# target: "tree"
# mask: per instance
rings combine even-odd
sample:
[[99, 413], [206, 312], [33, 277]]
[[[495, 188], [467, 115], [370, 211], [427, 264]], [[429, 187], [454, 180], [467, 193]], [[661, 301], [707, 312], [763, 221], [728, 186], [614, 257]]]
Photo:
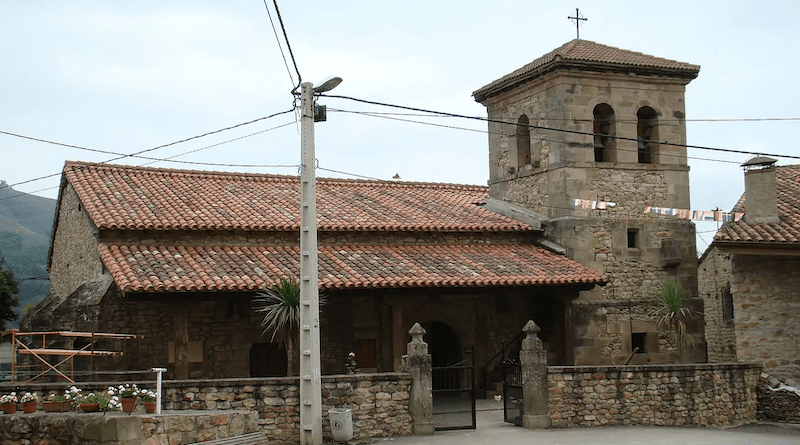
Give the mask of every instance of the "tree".
[[660, 291], [653, 301], [653, 306], [652, 315], [658, 316], [658, 326], [666, 324], [669, 330], [670, 336], [680, 352], [690, 347], [694, 340], [687, 330], [687, 320], [692, 317], [692, 313], [690, 309], [684, 306], [685, 301], [688, 296], [687, 292], [675, 282], [671, 280], [666, 280], [661, 285]]
[[0, 331], [5, 331], [6, 322], [17, 320], [18, 315], [13, 309], [19, 306], [19, 299], [15, 296], [19, 291], [19, 283], [15, 280], [12, 272], [5, 266], [4, 261], [0, 260]]
[[[256, 307], [256, 312], [264, 314], [261, 325], [264, 329], [263, 334], [271, 334], [271, 342], [277, 341], [283, 344], [287, 354], [287, 376], [299, 375], [299, 367], [295, 371], [295, 363], [299, 356], [295, 357], [299, 346], [300, 324], [300, 289], [296, 278], [281, 278], [272, 288], [258, 294], [254, 300]], [[325, 295], [319, 294], [319, 307], [323, 306], [325, 302]]]

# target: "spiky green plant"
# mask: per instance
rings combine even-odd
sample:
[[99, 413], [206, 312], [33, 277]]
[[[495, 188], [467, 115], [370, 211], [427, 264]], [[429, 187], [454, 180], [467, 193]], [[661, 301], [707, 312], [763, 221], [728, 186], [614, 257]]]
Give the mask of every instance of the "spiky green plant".
[[[300, 289], [297, 281], [294, 277], [287, 278], [281, 277], [272, 288], [256, 295], [254, 302], [256, 312], [264, 314], [261, 325], [264, 329], [263, 334], [271, 334], [271, 341], [282, 343], [287, 353], [287, 376], [298, 375], [299, 371], [294, 369], [296, 349], [299, 345], [300, 309]], [[319, 306], [322, 307], [325, 303], [325, 296], [320, 293], [319, 298]]]
[[673, 280], [665, 280], [661, 285], [660, 291], [653, 301], [653, 309], [651, 315], [658, 317], [658, 326], [667, 325], [669, 330], [669, 335], [681, 353], [684, 349], [688, 349], [693, 343], [693, 337], [688, 333], [687, 324], [687, 320], [692, 318], [692, 311], [684, 305], [689, 294]]

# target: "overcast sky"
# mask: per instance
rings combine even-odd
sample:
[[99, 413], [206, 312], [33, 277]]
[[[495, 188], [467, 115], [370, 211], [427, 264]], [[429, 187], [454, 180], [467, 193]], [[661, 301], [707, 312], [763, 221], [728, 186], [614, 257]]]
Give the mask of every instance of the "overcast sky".
[[[702, 66], [699, 76], [686, 89], [688, 144], [800, 157], [794, 134], [798, 132], [800, 111], [798, 40], [800, 1], [675, 1], [663, 2], [607, 1], [565, 6], [562, 2], [523, 0], [285, 1], [278, 2], [302, 79], [313, 83], [334, 74], [345, 80], [332, 94], [474, 116], [485, 116], [485, 108], [472, 99], [471, 92], [575, 38], [574, 5], [587, 20], [580, 28], [580, 38]], [[291, 109], [297, 75], [284, 45], [289, 68], [285, 65], [263, 1], [70, 1], [5, 1], [0, 16], [0, 131], [108, 152], [133, 153]], [[485, 184], [489, 174], [486, 123], [461, 119], [387, 115], [378, 118], [336, 110], [397, 114], [399, 110], [326, 97], [319, 102], [328, 106], [328, 121], [316, 125], [317, 156], [320, 168], [382, 179], [399, 174], [402, 180]], [[174, 160], [237, 165], [233, 166], [157, 162], [161, 167], [297, 174], [297, 168], [266, 168], [262, 165], [298, 165], [300, 140], [294, 112], [277, 117], [144, 154], [161, 159], [192, 151]], [[697, 210], [730, 209], [744, 189], [741, 165], [749, 156], [690, 149], [692, 208]], [[0, 134], [0, 178], [12, 184], [59, 173], [65, 160], [106, 161], [116, 156], [48, 144]], [[16, 190], [56, 198], [59, 178], [54, 177], [13, 186]], [[715, 224], [698, 224], [699, 235], [710, 243]], [[128, 157], [114, 162], [140, 166], [151, 161]], [[280, 32], [272, 0], [267, 0], [269, 10]], [[779, 158], [779, 165], [800, 163], [799, 159]], [[318, 175], [352, 177], [322, 169]], [[727, 122], [701, 121], [705, 119], [732, 119]], [[424, 121], [445, 127], [406, 121]], [[244, 139], [204, 148], [237, 138]]]

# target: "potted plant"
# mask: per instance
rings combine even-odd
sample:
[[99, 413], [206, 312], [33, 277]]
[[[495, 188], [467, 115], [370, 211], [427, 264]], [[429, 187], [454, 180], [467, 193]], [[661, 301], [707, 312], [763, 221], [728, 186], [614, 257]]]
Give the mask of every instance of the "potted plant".
[[64, 394], [60, 394], [52, 393], [48, 395], [47, 399], [42, 402], [42, 407], [45, 412], [65, 412], [70, 410], [71, 404], [69, 398], [69, 392], [65, 392]]
[[16, 412], [17, 404], [19, 400], [15, 392], [10, 392], [12, 393], [0, 396], [0, 405], [2, 405], [3, 411], [6, 414], [12, 414]]
[[124, 384], [117, 387], [109, 387], [109, 394], [117, 396], [124, 412], [131, 413], [135, 406], [137, 396], [139, 395], [140, 391], [136, 384]]
[[38, 407], [37, 408], [38, 402], [38, 397], [36, 393], [27, 392], [21, 397], [20, 401], [22, 404], [24, 413], [33, 413], [37, 411]]
[[109, 394], [110, 391], [102, 392], [91, 392], [87, 394], [83, 393], [80, 389], [73, 387], [70, 391], [72, 394], [74, 401], [83, 412], [109, 411], [118, 409], [119, 401], [116, 395]]
[[157, 408], [156, 396], [155, 392], [146, 389], [139, 392], [139, 396], [142, 400], [144, 404], [145, 410], [148, 413], [155, 413]]

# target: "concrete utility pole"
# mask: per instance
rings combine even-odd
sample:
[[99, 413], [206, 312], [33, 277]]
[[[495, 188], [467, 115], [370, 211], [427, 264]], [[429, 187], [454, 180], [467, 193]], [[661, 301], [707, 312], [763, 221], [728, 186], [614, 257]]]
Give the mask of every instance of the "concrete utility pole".
[[319, 309], [318, 272], [318, 254], [317, 243], [315, 155], [314, 131], [315, 113], [314, 94], [330, 90], [341, 82], [341, 78], [329, 78], [316, 88], [309, 82], [301, 84], [301, 164], [300, 185], [301, 191], [300, 202], [301, 210], [300, 233], [300, 346], [300, 445], [322, 445], [322, 420]]

